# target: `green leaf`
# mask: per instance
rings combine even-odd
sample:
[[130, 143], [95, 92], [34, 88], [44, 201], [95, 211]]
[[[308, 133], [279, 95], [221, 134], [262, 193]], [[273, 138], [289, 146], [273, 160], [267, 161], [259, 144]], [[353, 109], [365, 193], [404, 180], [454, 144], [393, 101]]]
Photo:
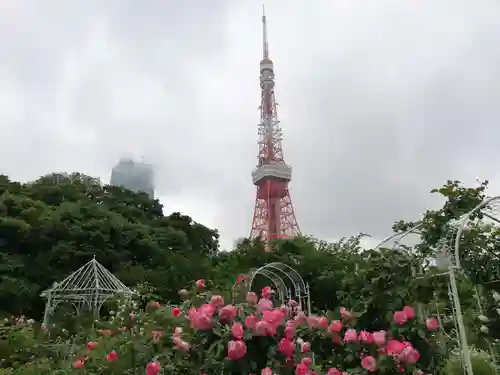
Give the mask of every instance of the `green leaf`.
[[269, 358], [273, 358], [276, 354], [276, 348], [275, 346], [271, 346], [268, 348], [267, 357]]

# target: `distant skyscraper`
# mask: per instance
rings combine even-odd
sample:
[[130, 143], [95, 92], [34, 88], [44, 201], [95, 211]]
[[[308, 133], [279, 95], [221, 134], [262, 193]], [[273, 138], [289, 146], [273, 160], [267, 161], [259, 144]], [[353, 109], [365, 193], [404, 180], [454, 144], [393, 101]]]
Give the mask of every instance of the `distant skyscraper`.
[[154, 194], [153, 169], [151, 165], [142, 162], [138, 163], [130, 159], [122, 159], [112, 170], [110, 185], [115, 185], [122, 186], [130, 190], [137, 192], [142, 192], [146, 193], [153, 198]]

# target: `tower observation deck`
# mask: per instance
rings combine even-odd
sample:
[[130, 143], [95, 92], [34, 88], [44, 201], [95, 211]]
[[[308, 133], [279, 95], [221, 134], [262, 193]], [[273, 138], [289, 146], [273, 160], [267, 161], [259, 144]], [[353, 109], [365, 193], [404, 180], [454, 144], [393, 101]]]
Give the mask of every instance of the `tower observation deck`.
[[283, 134], [278, 117], [274, 90], [275, 86], [274, 64], [269, 57], [269, 52], [267, 36], [267, 23], [265, 13], [262, 17], [263, 35], [263, 57], [260, 63], [260, 86], [261, 90], [260, 121], [258, 125], [258, 146], [259, 150], [257, 166], [252, 172], [252, 182], [257, 188], [255, 207], [250, 238], [255, 238], [259, 237], [266, 241], [282, 238], [290, 238], [300, 234], [291, 199], [288, 185], [292, 177], [292, 168], [285, 163], [283, 156], [282, 143]]

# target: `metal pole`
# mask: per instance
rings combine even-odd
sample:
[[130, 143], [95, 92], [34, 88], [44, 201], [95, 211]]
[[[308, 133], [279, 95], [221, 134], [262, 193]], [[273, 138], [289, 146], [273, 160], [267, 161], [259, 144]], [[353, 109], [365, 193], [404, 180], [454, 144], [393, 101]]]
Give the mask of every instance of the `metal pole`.
[[466, 371], [466, 375], [473, 375], [473, 371], [472, 366], [470, 350], [467, 342], [467, 338], [461, 307], [457, 285], [455, 276], [455, 272], [452, 265], [450, 265], [450, 271], [449, 276], [452, 295], [455, 308], [460, 340], [462, 350], [464, 366]]
[[[493, 362], [494, 367], [495, 371], [495, 374], [498, 374], [498, 367], [496, 361], [496, 356], [492, 346], [491, 340], [487, 339], [486, 339], [490, 353], [492, 362]], [[475, 295], [480, 315], [483, 315], [483, 310], [482, 305], [480, 299], [480, 294], [477, 286], [475, 286]]]

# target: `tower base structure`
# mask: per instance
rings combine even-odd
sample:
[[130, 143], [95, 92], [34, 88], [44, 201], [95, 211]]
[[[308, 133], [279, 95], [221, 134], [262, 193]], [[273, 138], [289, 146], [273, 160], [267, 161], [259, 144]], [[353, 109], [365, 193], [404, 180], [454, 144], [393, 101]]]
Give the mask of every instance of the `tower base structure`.
[[257, 192], [251, 233], [249, 238], [261, 238], [267, 241], [278, 239], [283, 239], [292, 238], [300, 234], [300, 230], [295, 215], [287, 180], [271, 179], [265, 179], [260, 181], [257, 187]]

